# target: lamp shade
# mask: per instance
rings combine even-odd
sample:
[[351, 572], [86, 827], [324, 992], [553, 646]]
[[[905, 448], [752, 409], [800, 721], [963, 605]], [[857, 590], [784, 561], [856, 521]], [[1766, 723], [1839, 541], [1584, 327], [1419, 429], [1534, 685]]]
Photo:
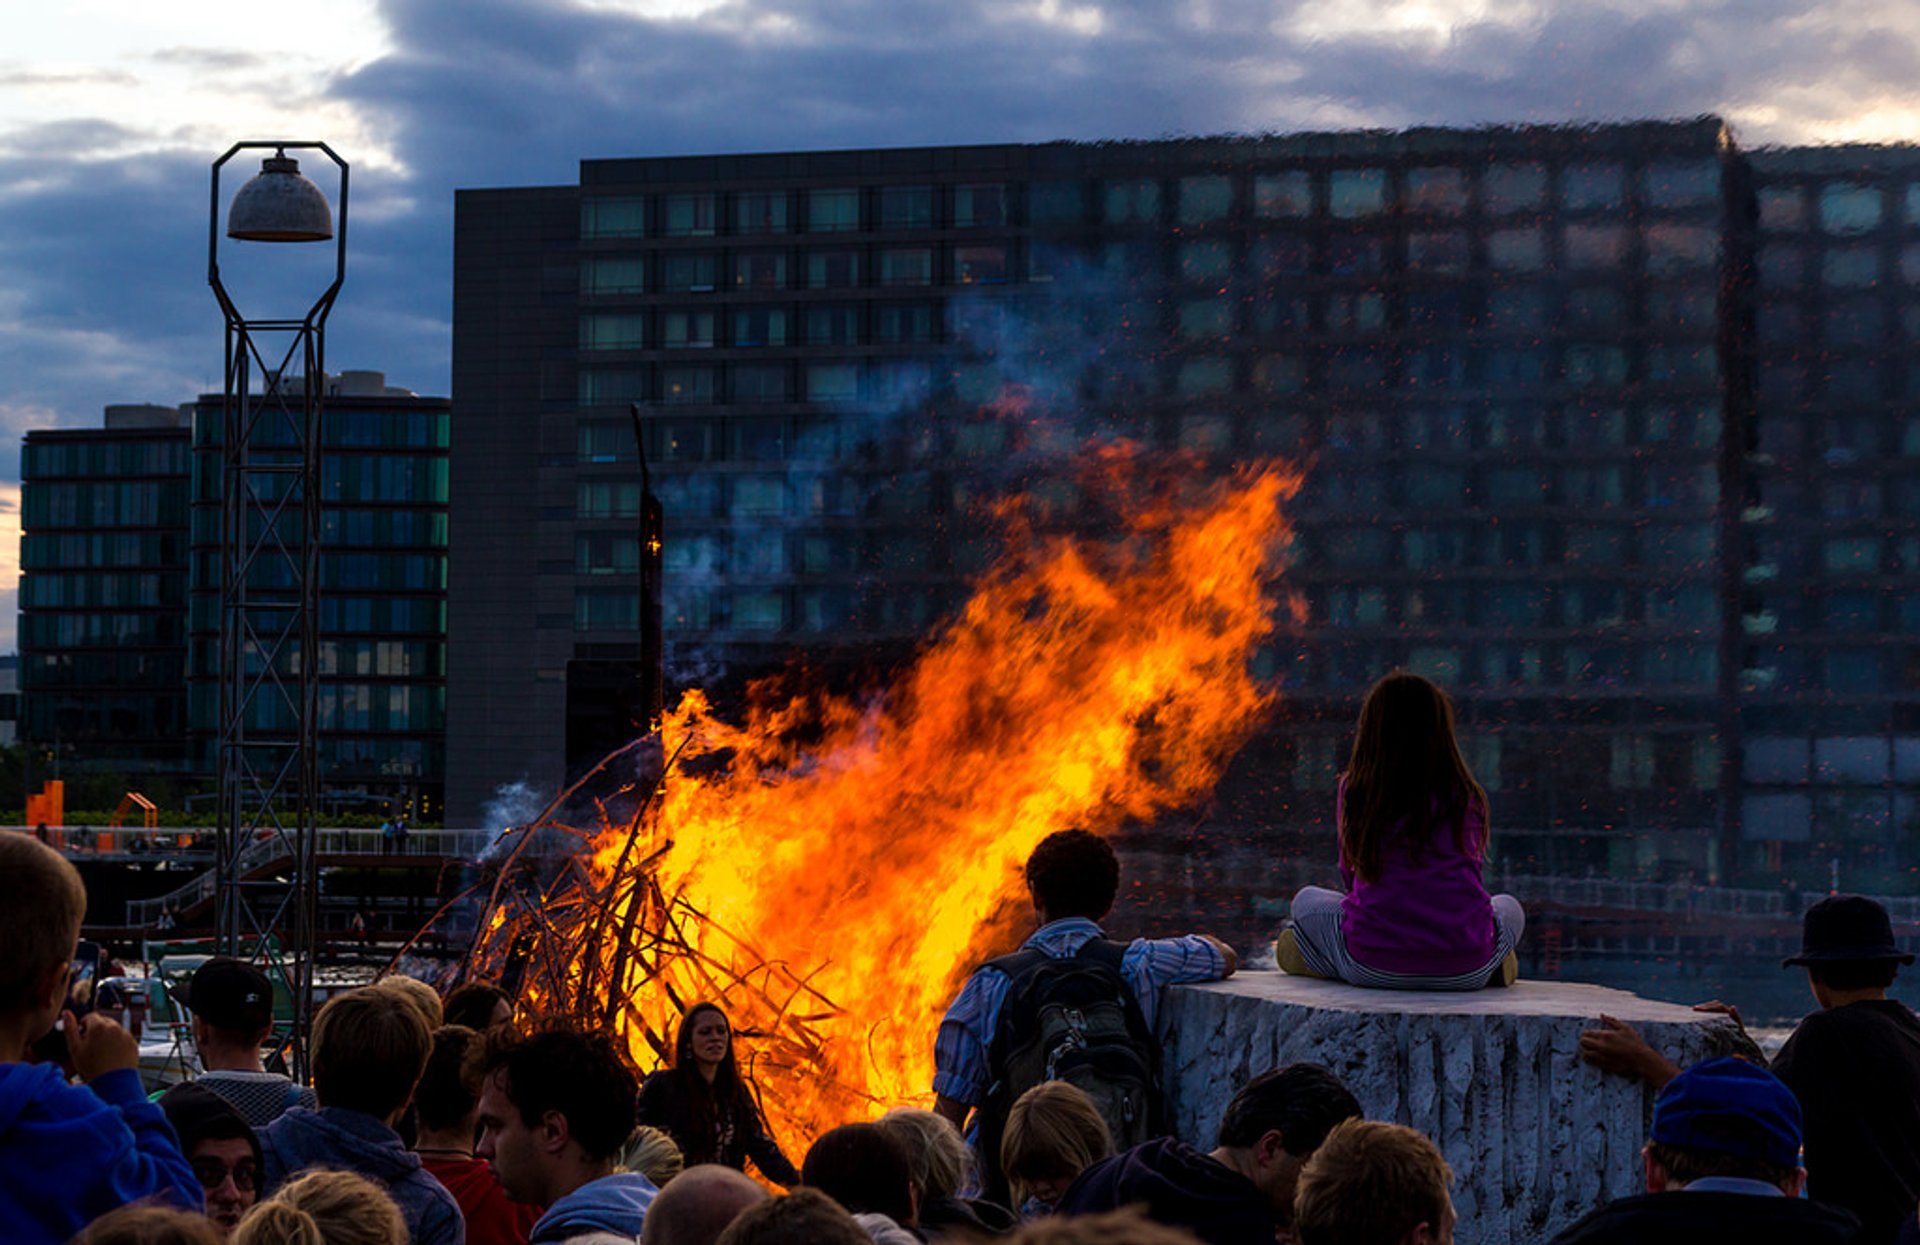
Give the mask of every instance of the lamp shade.
[[298, 161], [281, 153], [263, 160], [262, 171], [244, 184], [230, 202], [227, 236], [240, 240], [283, 242], [322, 241], [333, 237], [332, 213], [324, 192], [299, 172]]

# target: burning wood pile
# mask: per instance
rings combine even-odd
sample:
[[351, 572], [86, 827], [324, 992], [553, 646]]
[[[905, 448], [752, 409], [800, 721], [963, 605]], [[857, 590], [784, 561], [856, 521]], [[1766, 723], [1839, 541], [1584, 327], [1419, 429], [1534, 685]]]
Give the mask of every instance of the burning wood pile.
[[1303, 608], [1275, 591], [1290, 532], [1281, 509], [1300, 477], [1277, 463], [1250, 464], [1223, 478], [1109, 446], [1075, 479], [1081, 532], [1097, 513], [1106, 538], [1044, 532], [1025, 501], [1001, 504], [1008, 551], [887, 691], [859, 699], [758, 687], [741, 724], [723, 722], [696, 691], [667, 714], [657, 735], [624, 748], [499, 848], [467, 974], [516, 980], [527, 1012], [618, 1031], [642, 1073], [668, 1062], [679, 1017], [696, 1001], [717, 1001], [733, 1019], [738, 1060], [760, 1095], [772, 1130], [795, 1149], [828, 1127], [929, 1096], [934, 1029], [953, 991], [975, 963], [1016, 943], [1029, 916], [1019, 869], [1038, 839], [1066, 825], [1107, 830], [1167, 813], [1205, 797], [1274, 695], [1248, 669], [1278, 607]]

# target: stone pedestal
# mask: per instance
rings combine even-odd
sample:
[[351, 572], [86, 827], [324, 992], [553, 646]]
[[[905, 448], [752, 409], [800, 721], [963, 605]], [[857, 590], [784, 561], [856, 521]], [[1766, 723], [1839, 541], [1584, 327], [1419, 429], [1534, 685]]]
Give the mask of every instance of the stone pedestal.
[[1643, 1191], [1640, 1152], [1651, 1116], [1652, 1091], [1639, 1084], [1602, 1074], [1578, 1060], [1577, 1039], [1603, 1012], [1632, 1024], [1679, 1064], [1730, 1051], [1732, 1022], [1615, 990], [1576, 983], [1521, 981], [1512, 987], [1464, 994], [1369, 990], [1271, 971], [1252, 971], [1219, 983], [1169, 989], [1161, 1010], [1165, 1076], [1175, 1134], [1205, 1150], [1212, 1148], [1219, 1120], [1235, 1089], [1259, 1072], [1295, 1061], [1323, 1063], [1349, 1085], [1369, 1118], [1411, 1125], [1436, 1141], [1455, 1172], [1456, 1240], [1465, 1245], [1546, 1241], [1579, 1216], [1613, 1198]]

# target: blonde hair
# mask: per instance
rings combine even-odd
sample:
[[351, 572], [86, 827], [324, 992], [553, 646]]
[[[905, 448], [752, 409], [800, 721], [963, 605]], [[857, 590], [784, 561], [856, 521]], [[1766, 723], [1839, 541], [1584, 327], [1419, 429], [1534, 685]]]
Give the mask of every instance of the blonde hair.
[[1423, 1222], [1438, 1233], [1449, 1212], [1452, 1172], [1434, 1143], [1415, 1129], [1383, 1122], [1350, 1119], [1336, 1126], [1300, 1170], [1295, 1199], [1294, 1235], [1302, 1245], [1394, 1245]]
[[1061, 1218], [1048, 1216], [1027, 1224], [1009, 1239], [1009, 1245], [1200, 1245], [1199, 1238], [1185, 1229], [1149, 1221], [1137, 1205], [1102, 1214]]
[[388, 992], [406, 1000], [421, 1016], [430, 1033], [444, 1024], [444, 1009], [439, 995], [430, 985], [403, 974], [392, 973], [376, 981], [372, 988]]
[[135, 1204], [121, 1207], [98, 1218], [71, 1239], [70, 1245], [222, 1245], [221, 1232], [204, 1216], [169, 1207]]
[[86, 890], [78, 872], [62, 855], [23, 832], [0, 832], [0, 894], [7, 898], [0, 906], [0, 1016], [21, 1013], [30, 1006], [34, 992], [51, 968], [72, 960], [86, 906]]
[[658, 1189], [683, 1171], [685, 1165], [682, 1150], [672, 1137], [660, 1129], [647, 1125], [638, 1125], [627, 1137], [616, 1160], [616, 1169], [645, 1175]]
[[271, 1199], [255, 1204], [231, 1235], [230, 1245], [407, 1245], [410, 1231], [398, 1206], [385, 1190], [360, 1175], [342, 1171], [314, 1171], [284, 1185]]
[[908, 1157], [910, 1180], [923, 1206], [927, 1201], [953, 1196], [965, 1181], [972, 1167], [971, 1151], [959, 1131], [950, 1120], [926, 1109], [899, 1107], [887, 1111], [876, 1123], [902, 1145]]
[[1027, 1090], [1013, 1104], [1004, 1130], [1000, 1153], [1001, 1167], [1012, 1188], [1016, 1205], [1029, 1197], [1029, 1186], [1035, 1180], [1073, 1176], [1114, 1152], [1108, 1126], [1087, 1094], [1069, 1083], [1049, 1080]]

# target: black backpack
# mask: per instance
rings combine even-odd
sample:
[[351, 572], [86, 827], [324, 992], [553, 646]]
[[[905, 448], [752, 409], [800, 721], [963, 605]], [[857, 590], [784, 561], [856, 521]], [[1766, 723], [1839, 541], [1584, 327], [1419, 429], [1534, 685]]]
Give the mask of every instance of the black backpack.
[[1010, 979], [987, 1056], [993, 1078], [981, 1109], [978, 1142], [986, 1196], [1009, 1205], [1009, 1188], [1000, 1163], [1000, 1147], [1011, 1106], [1023, 1092], [1049, 1079], [1069, 1082], [1086, 1093], [1107, 1122], [1116, 1152], [1165, 1133], [1158, 1083], [1158, 1050], [1133, 992], [1120, 970], [1126, 945], [1094, 937], [1072, 957], [1054, 959], [1038, 949], [1026, 949], [988, 962]]

